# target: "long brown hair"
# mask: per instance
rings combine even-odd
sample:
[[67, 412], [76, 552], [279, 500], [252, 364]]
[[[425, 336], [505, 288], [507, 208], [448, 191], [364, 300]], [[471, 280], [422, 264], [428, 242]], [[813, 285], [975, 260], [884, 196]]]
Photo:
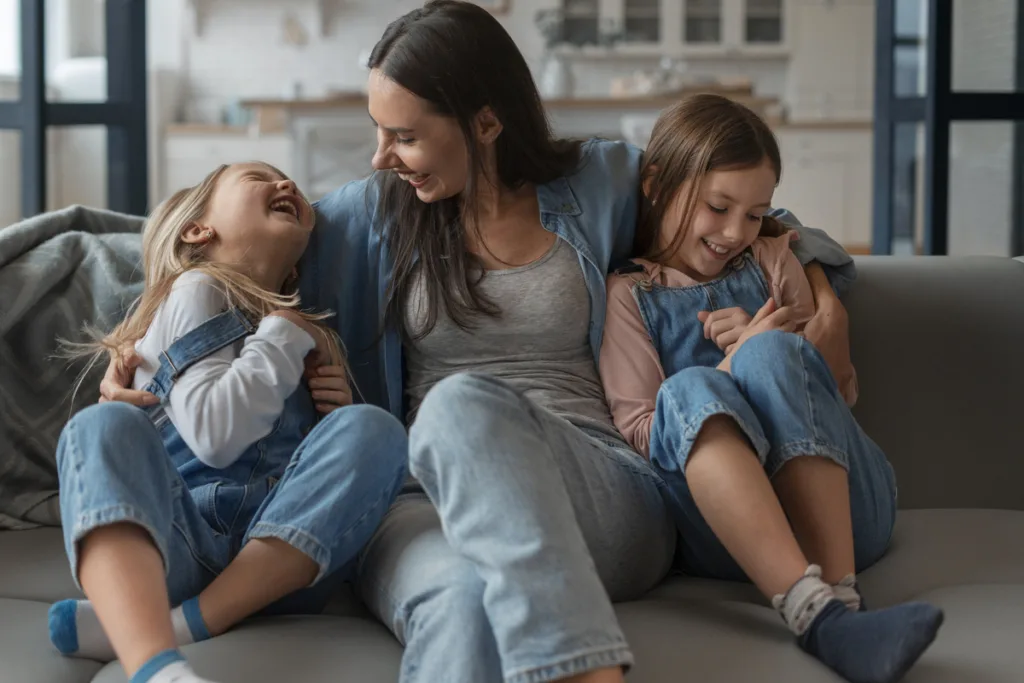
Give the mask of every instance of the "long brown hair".
[[[647, 201], [643, 204], [634, 243], [634, 254], [655, 261], [660, 261], [678, 249], [694, 215], [702, 182], [710, 171], [754, 168], [768, 161], [775, 173], [777, 183], [781, 176], [781, 159], [777, 142], [770, 128], [755, 112], [733, 100], [716, 94], [697, 94], [683, 99], [665, 110], [657, 120], [644, 156], [644, 166], [641, 176]], [[679, 231], [669, 245], [660, 248], [660, 232], [666, 212], [687, 183], [683, 224], [686, 228]], [[761, 235], [781, 235], [786, 229], [775, 219], [766, 216], [762, 220]]]
[[[479, 262], [467, 249], [466, 230], [478, 231], [476, 185], [485, 168], [473, 134], [473, 120], [484, 107], [490, 107], [503, 127], [496, 141], [497, 183], [514, 190], [527, 183], [542, 184], [568, 174], [579, 162], [579, 143], [554, 138], [538, 92], [525, 59], [501, 24], [486, 10], [474, 3], [451, 0], [433, 0], [390, 24], [372, 52], [367, 64], [427, 102], [437, 113], [450, 117], [459, 125], [469, 152], [468, 182], [464, 191], [458, 196], [427, 204], [418, 199], [414, 189], [391, 172], [378, 172], [375, 177], [379, 190], [377, 212], [395, 268], [387, 293], [387, 321], [399, 324], [406, 339], [422, 338], [435, 326], [440, 305], [458, 326], [469, 329], [476, 314], [498, 315], [498, 307], [479, 292], [471, 266]], [[426, 304], [424, 324], [409, 331], [403, 311], [416, 278], [418, 268], [422, 268]]]

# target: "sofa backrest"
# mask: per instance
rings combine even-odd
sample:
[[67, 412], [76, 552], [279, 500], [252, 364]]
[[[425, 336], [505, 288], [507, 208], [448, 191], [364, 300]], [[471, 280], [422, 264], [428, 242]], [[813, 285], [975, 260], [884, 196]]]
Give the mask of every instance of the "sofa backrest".
[[860, 400], [854, 411], [862, 427], [886, 451], [897, 473], [900, 508], [963, 507], [1024, 509], [1024, 263], [1007, 258], [979, 257], [858, 257], [858, 279], [844, 299], [850, 318], [852, 353], [860, 384]]

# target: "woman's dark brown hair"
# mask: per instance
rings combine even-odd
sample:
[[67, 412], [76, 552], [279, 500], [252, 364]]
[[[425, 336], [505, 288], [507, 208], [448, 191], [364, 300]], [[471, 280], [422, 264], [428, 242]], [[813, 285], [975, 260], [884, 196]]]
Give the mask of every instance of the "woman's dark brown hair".
[[[554, 138], [528, 65], [508, 33], [490, 13], [476, 4], [454, 0], [433, 0], [390, 24], [370, 55], [368, 65], [427, 102], [438, 113], [452, 118], [461, 128], [469, 153], [468, 185], [460, 195], [428, 204], [418, 199], [413, 188], [391, 172], [377, 172], [379, 226], [385, 230], [385, 241], [395, 265], [387, 296], [387, 320], [398, 324], [407, 338], [421, 338], [434, 327], [441, 304], [454, 323], [468, 329], [476, 314], [498, 315], [498, 307], [479, 292], [470, 266], [477, 260], [467, 251], [466, 230], [477, 230], [476, 187], [484, 171], [481, 155], [473, 135], [474, 118], [485, 107], [490, 107], [503, 127], [496, 141], [497, 183], [514, 190], [526, 183], [543, 184], [570, 173], [579, 162], [579, 144]], [[421, 267], [427, 302], [425, 325], [409, 331], [403, 311], [417, 274]]]
[[[775, 173], [777, 183], [781, 175], [781, 160], [777, 141], [767, 124], [755, 113], [744, 105], [723, 96], [711, 94], [700, 94], [687, 97], [665, 110], [656, 122], [644, 158], [644, 167], [641, 175], [647, 200], [641, 212], [634, 245], [634, 254], [658, 262], [679, 248], [687, 230], [679, 230], [670, 245], [661, 246], [660, 231], [666, 212], [686, 185], [685, 210], [683, 214], [683, 225], [689, 225], [694, 214], [702, 182], [710, 171], [754, 168], [767, 161]], [[786, 229], [776, 220], [766, 216], [762, 222], [761, 235], [780, 235]]]

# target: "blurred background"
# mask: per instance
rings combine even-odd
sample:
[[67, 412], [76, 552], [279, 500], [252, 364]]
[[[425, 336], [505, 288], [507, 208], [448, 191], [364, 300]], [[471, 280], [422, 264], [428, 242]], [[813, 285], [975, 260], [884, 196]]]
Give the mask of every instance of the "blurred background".
[[[1016, 255], [1024, 235], [1019, 213], [1023, 137], [1014, 119], [948, 121], [948, 139], [935, 138], [929, 155], [927, 117], [938, 106], [929, 92], [930, 57], [942, 53], [952, 92], [1017, 93], [1022, 89], [1019, 0], [480, 0], [504, 25], [529, 61], [556, 132], [562, 135], [625, 138], [643, 147], [659, 111], [684, 92], [717, 91], [745, 102], [767, 118], [779, 139], [785, 165], [775, 204], [791, 209], [804, 223], [823, 228], [852, 252]], [[375, 139], [364, 96], [366, 56], [390, 20], [420, 5], [417, 0], [150, 0], [145, 3], [145, 198], [133, 198], [131, 208], [151, 207], [174, 190], [199, 180], [218, 163], [259, 158], [283, 168], [314, 198], [368, 172]], [[45, 0], [42, 54], [46, 103], [107, 101], [107, 53], [118, 37], [107, 35], [106, 0]], [[45, 128], [45, 209], [78, 204], [109, 206], [109, 129], [103, 125], [52, 125]], [[22, 13], [30, 0], [0, 0], [0, 101], [18, 101], [23, 71]], [[26, 215], [21, 129], [0, 130], [0, 226]], [[935, 211], [944, 211], [945, 234], [937, 238], [927, 230]], [[146, 0], [117, 0], [126, 7]], [[934, 184], [929, 167], [945, 181]]]

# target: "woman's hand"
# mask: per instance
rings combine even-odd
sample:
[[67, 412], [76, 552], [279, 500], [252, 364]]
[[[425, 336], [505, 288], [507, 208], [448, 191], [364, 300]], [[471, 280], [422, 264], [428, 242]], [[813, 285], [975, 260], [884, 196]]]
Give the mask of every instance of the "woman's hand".
[[802, 334], [822, 355], [830, 369], [838, 386], [845, 387], [855, 380], [855, 372], [851, 359], [849, 339], [849, 321], [847, 312], [832, 288], [820, 264], [812, 263], [804, 268], [815, 299], [815, 314], [806, 325]]
[[118, 357], [112, 357], [100, 386], [100, 397], [99, 402], [118, 401], [141, 407], [158, 404], [159, 400], [155, 395], [149, 392], [134, 390], [129, 388], [133, 381], [136, 368], [142, 363], [142, 358], [135, 353], [133, 346], [128, 346], [122, 350]]
[[822, 299], [814, 315], [804, 328], [803, 335], [819, 351], [829, 367], [838, 386], [845, 387], [853, 380], [855, 373], [851, 357], [849, 338], [849, 324], [848, 315], [845, 308], [835, 297], [831, 299]]
[[785, 306], [776, 309], [776, 303], [774, 299], [770, 298], [755, 315], [747, 327], [743, 331], [722, 362], [718, 365], [718, 369], [727, 372], [731, 372], [731, 359], [747, 340], [761, 333], [773, 330], [780, 330], [786, 332], [795, 332], [798, 322], [791, 307]]
[[701, 310], [698, 314], [698, 319], [704, 326], [704, 338], [712, 340], [723, 352], [730, 353], [743, 332], [753, 319], [741, 307], [734, 307], [710, 312]]
[[307, 382], [318, 412], [325, 415], [341, 407], [351, 405], [353, 401], [351, 390], [344, 367], [335, 365], [328, 365], [316, 367], [307, 362], [306, 374]]

